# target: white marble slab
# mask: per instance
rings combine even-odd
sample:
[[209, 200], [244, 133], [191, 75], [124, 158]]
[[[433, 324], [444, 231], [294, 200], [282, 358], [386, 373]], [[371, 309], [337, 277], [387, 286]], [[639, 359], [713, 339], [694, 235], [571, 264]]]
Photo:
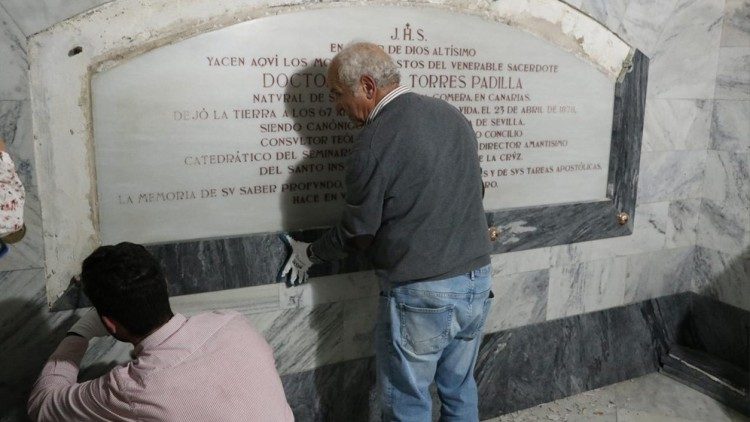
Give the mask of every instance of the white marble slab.
[[707, 155], [703, 197], [726, 207], [735, 207], [748, 206], [750, 202], [750, 152], [738, 153], [719, 151], [708, 151]]
[[[32, 120], [30, 102], [29, 100], [19, 101], [19, 113], [15, 128], [15, 135], [12, 137], [5, 138], [8, 152], [13, 159], [20, 179], [25, 186], [36, 186], [36, 175], [32, 129]], [[0, 108], [6, 102], [0, 101]]]
[[718, 51], [721, 35], [721, 20], [723, 16], [724, 0], [678, 0], [668, 20], [662, 23], [661, 33], [651, 55], [648, 95], [659, 98], [686, 98], [709, 99], [713, 98]]
[[312, 278], [308, 283], [296, 286], [287, 286], [283, 283], [274, 284], [278, 287], [279, 303], [282, 308], [310, 307], [321, 304], [335, 302], [344, 302], [357, 299], [377, 296], [379, 292], [379, 281], [376, 275], [371, 271]]
[[519, 327], [544, 321], [546, 317], [547, 297], [547, 292], [549, 280], [549, 270], [540, 270], [508, 275], [493, 275], [492, 289], [495, 295], [490, 312], [486, 319], [484, 332], [489, 333]]
[[645, 152], [641, 154], [639, 181], [637, 194], [639, 203], [643, 203], [699, 197], [702, 193], [702, 188], [706, 155], [706, 151], [695, 150], [688, 151]]
[[619, 257], [550, 268], [546, 319], [550, 320], [615, 307], [623, 304], [626, 286], [628, 257]]
[[666, 249], [655, 252], [630, 256], [627, 263], [627, 276], [624, 297], [624, 303], [633, 303], [692, 290], [692, 281], [694, 277], [694, 246], [688, 246], [674, 249]]
[[[352, 147], [353, 130], [344, 119], [331, 116], [332, 105], [327, 99], [323, 61], [332, 57], [331, 45], [364, 38], [382, 44], [401, 65], [402, 84], [420, 93], [450, 100], [474, 123], [486, 185], [485, 206], [488, 210], [605, 199], [614, 84], [607, 76], [570, 53], [517, 29], [465, 15], [425, 9], [368, 6], [363, 8], [306, 11], [246, 22], [157, 49], [93, 76], [92, 84], [94, 136], [97, 174], [100, 233], [104, 244], [125, 240], [150, 243], [326, 226], [335, 222], [342, 204], [344, 159], [305, 158], [306, 154], [347, 153]], [[456, 70], [467, 63], [493, 63], [491, 70]], [[518, 63], [545, 66], [548, 71], [514, 71]], [[553, 147], [527, 146], [546, 139], [564, 143]], [[286, 30], [291, 27], [312, 35], [301, 41]], [[570, 171], [567, 167], [581, 163], [596, 167], [587, 171]], [[349, 130], [315, 129], [329, 123], [345, 125]], [[331, 19], [348, 24], [320, 28], [318, 23]], [[499, 93], [513, 94], [522, 100], [494, 100]], [[526, 106], [542, 107], [542, 114], [523, 112]], [[280, 141], [296, 140], [312, 144], [279, 145]], [[205, 215], [218, 213], [223, 217], [209, 220]], [[262, 192], [247, 193], [247, 188], [261, 188]], [[573, 106], [574, 112], [561, 110]]]
[[264, 285], [235, 289], [223, 290], [207, 293], [177, 296], [170, 298], [170, 302], [175, 311], [188, 315], [194, 315], [206, 311], [223, 309], [236, 311], [247, 316], [254, 314], [280, 310], [277, 284]]
[[664, 0], [660, 1], [640, 0], [631, 0], [627, 2], [627, 6], [618, 33], [632, 45], [644, 52], [647, 56], [652, 57], [660, 34], [661, 34], [667, 21], [670, 17], [675, 7], [676, 0]]
[[750, 16], [750, 4], [745, 0], [727, 0], [725, 5], [721, 45], [723, 47], [732, 47], [737, 46], [750, 47], [750, 19], [747, 18]]
[[583, 0], [578, 8], [614, 32], [618, 32], [623, 16], [630, 0], [615, 0], [611, 1], [605, 0]]
[[715, 96], [716, 99], [735, 99], [750, 100], [750, 47], [721, 47], [719, 55]]
[[711, 122], [712, 102], [707, 100], [658, 99], [652, 97], [647, 99], [644, 123], [642, 151], [701, 150], [707, 147]]
[[695, 245], [697, 242], [697, 236], [701, 210], [701, 199], [699, 198], [672, 201], [669, 205], [668, 216], [666, 228], [666, 248], [674, 248]]
[[507, 275], [549, 268], [551, 265], [551, 248], [545, 246], [544, 248], [530, 249], [521, 251], [498, 254], [491, 255], [491, 261], [493, 277], [497, 277]]
[[750, 119], [746, 116], [750, 116], [750, 101], [744, 100], [714, 100], [713, 114], [711, 120], [711, 138], [710, 149], [721, 151], [744, 152], [750, 152]]
[[703, 199], [701, 203], [700, 221], [698, 227], [697, 245], [729, 253], [741, 253], [750, 246], [750, 206], [746, 205], [734, 206], [721, 204], [709, 199]]

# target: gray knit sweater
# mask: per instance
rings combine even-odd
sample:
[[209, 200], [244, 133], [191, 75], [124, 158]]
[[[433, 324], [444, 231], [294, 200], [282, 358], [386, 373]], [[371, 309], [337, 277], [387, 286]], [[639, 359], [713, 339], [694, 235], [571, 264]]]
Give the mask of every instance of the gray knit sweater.
[[400, 282], [441, 279], [465, 273], [489, 263], [490, 246], [482, 201], [482, 185], [476, 138], [469, 122], [457, 109], [444, 101], [412, 93], [404, 93], [388, 103], [369, 124], [362, 129], [347, 163], [346, 202], [340, 222], [312, 245], [313, 255], [324, 260], [336, 260], [355, 250], [366, 249], [380, 275], [392, 282]]

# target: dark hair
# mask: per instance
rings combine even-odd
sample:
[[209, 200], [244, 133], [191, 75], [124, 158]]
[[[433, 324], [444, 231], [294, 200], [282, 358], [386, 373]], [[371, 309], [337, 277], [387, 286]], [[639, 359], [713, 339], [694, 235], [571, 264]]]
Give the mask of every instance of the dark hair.
[[81, 281], [83, 290], [99, 313], [100, 315], [109, 317], [120, 323], [134, 335], [141, 336], [146, 335], [170, 319], [173, 315], [169, 304], [166, 280], [156, 259], [141, 245], [125, 242], [115, 245], [101, 246], [85, 259], [82, 266]]

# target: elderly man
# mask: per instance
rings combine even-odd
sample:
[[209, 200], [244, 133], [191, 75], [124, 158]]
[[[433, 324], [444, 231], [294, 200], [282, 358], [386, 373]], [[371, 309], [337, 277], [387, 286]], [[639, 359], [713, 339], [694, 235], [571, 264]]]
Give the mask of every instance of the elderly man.
[[308, 268], [315, 262], [340, 259], [350, 252], [367, 250], [381, 280], [381, 292], [375, 342], [378, 376], [384, 420], [431, 420], [431, 400], [428, 387], [435, 380], [442, 405], [441, 420], [478, 421], [477, 392], [473, 372], [484, 323], [491, 301], [490, 245], [482, 202], [482, 183], [475, 136], [469, 122], [453, 107], [444, 101], [416, 94], [399, 85], [400, 79], [396, 64], [380, 47], [369, 43], [358, 43], [346, 47], [333, 59], [328, 70], [328, 85], [337, 107], [362, 127], [348, 162], [346, 178], [346, 202], [340, 222], [312, 245], [289, 239], [293, 250], [282, 273], [305, 281]]
[[[95, 307], [74, 324], [44, 367], [31, 393], [28, 404], [29, 414], [33, 420], [48, 421], [266, 421], [270, 422], [293, 421], [276, 368], [272, 351], [261, 335], [250, 326], [243, 316], [234, 312], [205, 313], [188, 318], [180, 314], [173, 314], [169, 304], [166, 282], [159, 265], [143, 246], [129, 243], [97, 248], [84, 262], [81, 277], [82, 287]], [[92, 337], [111, 335], [120, 340], [134, 344], [135, 360], [119, 366], [99, 378], [81, 383], [76, 383], [80, 362]]]

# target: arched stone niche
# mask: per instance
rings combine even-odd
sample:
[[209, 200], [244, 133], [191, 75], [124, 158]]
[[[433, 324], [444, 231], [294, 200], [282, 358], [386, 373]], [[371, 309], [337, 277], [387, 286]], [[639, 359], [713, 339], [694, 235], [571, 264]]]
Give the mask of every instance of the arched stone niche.
[[[80, 261], [100, 244], [127, 240], [145, 243], [166, 267], [172, 295], [273, 283], [286, 251], [277, 234], [290, 231], [309, 241], [336, 220], [341, 201], [342, 156], [351, 144], [352, 128], [333, 112], [322, 79], [326, 61], [343, 45], [358, 38], [376, 42], [395, 56], [402, 68], [402, 83], [421, 93], [445, 98], [467, 114], [477, 132], [487, 194], [488, 223], [502, 229], [494, 253], [631, 234], [632, 222], [617, 221], [619, 212], [633, 216], [646, 84], [647, 58], [583, 13], [559, 1], [427, 1], [329, 2], [157, 1], [144, 5], [136, 1], [120, 0], [75, 17], [33, 37], [30, 46], [34, 133], [44, 225], [48, 302], [58, 309], [84, 304], [69, 280], [80, 270]], [[354, 256], [345, 261], [315, 268], [315, 275], [367, 270], [366, 258]]]

